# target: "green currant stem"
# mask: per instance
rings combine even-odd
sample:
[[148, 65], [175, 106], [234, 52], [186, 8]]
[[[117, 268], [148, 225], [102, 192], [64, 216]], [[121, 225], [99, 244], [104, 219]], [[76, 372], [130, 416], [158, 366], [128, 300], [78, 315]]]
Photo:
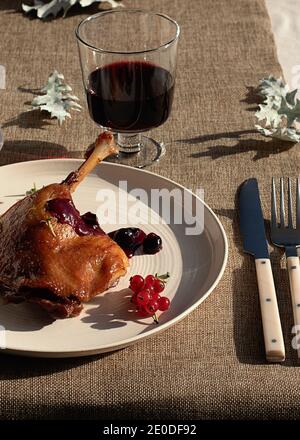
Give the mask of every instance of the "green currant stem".
[[156, 272], [155, 277], [157, 278], [164, 283], [166, 283], [170, 277], [170, 273], [168, 271], [167, 273], [160, 275], [159, 276]]
[[156, 313], [155, 312], [152, 316], [154, 322], [157, 324], [159, 323]]

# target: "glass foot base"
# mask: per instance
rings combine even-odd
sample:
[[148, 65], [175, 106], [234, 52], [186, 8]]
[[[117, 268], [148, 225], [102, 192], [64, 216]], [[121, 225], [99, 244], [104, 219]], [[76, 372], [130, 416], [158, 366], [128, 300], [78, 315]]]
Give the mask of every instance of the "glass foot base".
[[121, 145], [120, 148], [119, 155], [111, 156], [105, 159], [107, 161], [126, 165], [138, 168], [144, 168], [152, 164], [160, 159], [165, 153], [165, 148], [163, 143], [158, 142], [153, 139], [146, 136], [140, 136], [139, 152], [124, 152], [125, 148], [123, 149]]

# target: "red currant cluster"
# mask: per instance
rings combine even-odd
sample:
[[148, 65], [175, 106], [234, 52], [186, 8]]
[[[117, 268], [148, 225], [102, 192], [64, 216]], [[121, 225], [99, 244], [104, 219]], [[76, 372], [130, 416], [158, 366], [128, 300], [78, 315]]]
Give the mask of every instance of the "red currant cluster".
[[170, 275], [168, 274], [158, 276], [148, 275], [144, 278], [138, 274], [131, 277], [129, 287], [133, 292], [131, 300], [136, 306], [136, 308], [140, 316], [145, 317], [152, 316], [155, 323], [159, 323], [156, 314], [157, 311], [165, 311], [169, 309], [170, 305], [170, 300], [165, 296], [159, 295], [164, 291], [166, 282]]

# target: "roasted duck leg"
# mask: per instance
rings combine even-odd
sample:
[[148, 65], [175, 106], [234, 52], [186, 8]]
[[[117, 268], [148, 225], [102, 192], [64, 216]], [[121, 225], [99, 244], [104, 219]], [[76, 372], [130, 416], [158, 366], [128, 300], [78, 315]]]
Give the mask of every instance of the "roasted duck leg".
[[73, 172], [60, 184], [52, 184], [45, 187], [19, 201], [0, 217], [0, 293], [6, 302], [16, 302], [26, 301], [36, 303], [45, 309], [55, 318], [63, 318], [77, 316], [83, 308], [82, 304], [117, 283], [120, 277], [125, 276], [128, 265], [128, 259], [123, 250], [107, 235], [101, 229], [94, 214], [88, 213], [81, 215], [74, 205], [71, 194], [94, 167], [103, 159], [116, 151], [112, 134], [105, 132], [98, 137], [93, 152], [77, 171]]

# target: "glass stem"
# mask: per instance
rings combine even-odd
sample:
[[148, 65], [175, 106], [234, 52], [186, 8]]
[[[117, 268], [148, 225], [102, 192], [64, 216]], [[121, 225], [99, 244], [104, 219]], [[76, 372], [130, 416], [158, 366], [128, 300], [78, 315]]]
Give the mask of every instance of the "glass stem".
[[119, 147], [119, 151], [123, 153], [136, 153], [140, 151], [141, 149], [141, 134], [123, 134], [119, 133], [117, 136], [117, 143]]

